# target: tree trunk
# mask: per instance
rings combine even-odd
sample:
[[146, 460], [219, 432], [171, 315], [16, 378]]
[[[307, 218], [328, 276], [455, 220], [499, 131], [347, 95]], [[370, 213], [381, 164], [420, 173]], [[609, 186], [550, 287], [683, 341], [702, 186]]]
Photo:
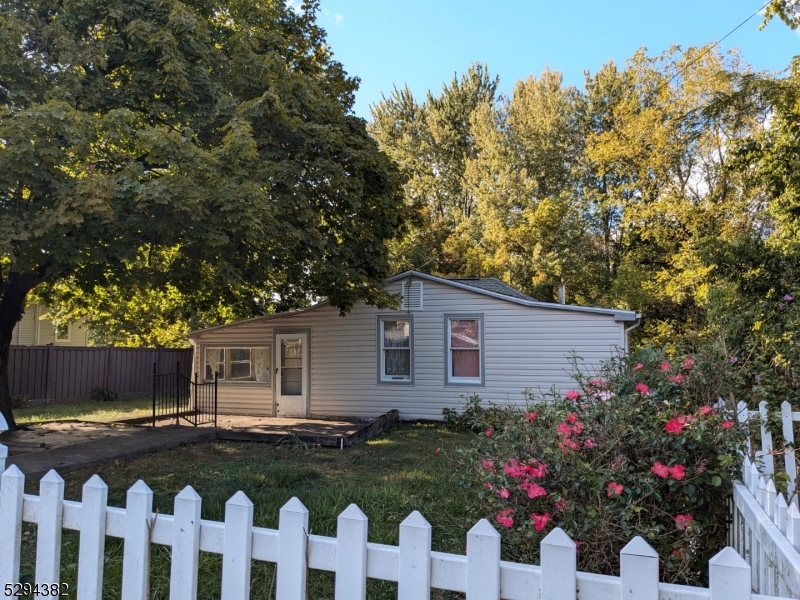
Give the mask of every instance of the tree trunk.
[[22, 317], [28, 292], [44, 280], [44, 275], [34, 275], [22, 274], [11, 272], [7, 281], [0, 281], [0, 412], [6, 420], [10, 431], [18, 429], [12, 412], [10, 392], [9, 369], [10, 346], [13, 330]]

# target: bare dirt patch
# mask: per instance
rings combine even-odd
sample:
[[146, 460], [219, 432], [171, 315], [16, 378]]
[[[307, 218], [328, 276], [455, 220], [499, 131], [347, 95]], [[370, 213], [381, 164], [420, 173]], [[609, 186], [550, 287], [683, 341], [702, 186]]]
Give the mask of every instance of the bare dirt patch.
[[60, 449], [77, 444], [110, 438], [125, 438], [136, 435], [141, 428], [103, 423], [75, 421], [60, 421], [33, 425], [29, 425], [24, 429], [5, 434], [0, 438], [0, 442], [7, 446], [11, 456]]

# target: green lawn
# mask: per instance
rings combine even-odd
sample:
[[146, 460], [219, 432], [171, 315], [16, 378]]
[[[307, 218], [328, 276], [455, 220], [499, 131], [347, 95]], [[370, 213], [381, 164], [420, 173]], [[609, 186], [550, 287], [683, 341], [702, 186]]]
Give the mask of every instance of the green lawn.
[[[66, 476], [66, 498], [80, 500], [81, 485], [96, 471], [109, 486], [109, 505], [124, 506], [125, 491], [140, 478], [154, 490], [154, 510], [172, 515], [174, 496], [186, 485], [191, 484], [203, 499], [203, 518], [224, 521], [224, 504], [238, 490], [244, 491], [255, 504], [254, 521], [257, 526], [277, 528], [279, 508], [294, 495], [310, 510], [310, 527], [313, 534], [335, 536], [337, 516], [351, 503], [356, 503], [370, 518], [369, 541], [397, 545], [399, 523], [414, 510], [419, 510], [433, 526], [433, 550], [464, 554], [467, 530], [475, 523], [469, 511], [476, 495], [460, 487], [454, 463], [456, 448], [469, 444], [470, 436], [449, 433], [437, 426], [403, 424], [374, 439], [346, 450], [289, 448], [255, 443], [216, 442], [196, 445], [72, 473]], [[221, 570], [220, 556], [202, 553], [199, 598], [208, 599], [219, 597]], [[169, 547], [153, 546], [151, 586], [153, 598], [168, 598]], [[121, 541], [108, 538], [105, 598], [118, 598], [121, 573]], [[252, 573], [252, 599], [274, 598], [274, 567], [254, 561]], [[62, 559], [62, 580], [74, 588], [77, 569], [77, 534], [65, 532]], [[315, 600], [333, 598], [333, 574], [311, 571], [308, 597]], [[369, 580], [368, 598], [382, 600], [397, 597], [396, 584]], [[34, 568], [33, 527], [26, 528], [22, 572], [32, 576]], [[455, 594], [434, 593], [433, 599], [460, 598]], [[36, 482], [28, 482], [28, 493], [38, 493]]]
[[75, 419], [87, 421], [112, 421], [130, 418], [147, 416], [152, 414], [152, 399], [147, 396], [110, 402], [89, 401], [67, 404], [56, 404], [28, 407], [14, 410], [14, 416], [18, 424], [27, 424], [47, 421], [67, 419]]

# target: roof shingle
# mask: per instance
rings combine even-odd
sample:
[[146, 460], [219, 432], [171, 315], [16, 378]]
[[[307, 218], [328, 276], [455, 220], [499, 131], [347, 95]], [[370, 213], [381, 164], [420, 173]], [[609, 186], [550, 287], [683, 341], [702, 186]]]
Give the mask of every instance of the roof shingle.
[[530, 296], [494, 277], [488, 277], [480, 278], [476, 277], [474, 278], [448, 278], [448, 281], [457, 282], [468, 286], [519, 299], [531, 301], [538, 301]]

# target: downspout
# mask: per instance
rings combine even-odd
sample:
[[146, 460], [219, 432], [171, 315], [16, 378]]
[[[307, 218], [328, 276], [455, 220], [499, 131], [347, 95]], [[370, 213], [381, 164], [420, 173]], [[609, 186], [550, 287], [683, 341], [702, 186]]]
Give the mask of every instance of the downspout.
[[627, 355], [629, 351], [629, 335], [628, 337], [629, 332], [640, 326], [642, 314], [637, 312], [635, 316], [636, 321], [633, 325], [629, 327], [624, 330], [624, 346], [625, 354]]

